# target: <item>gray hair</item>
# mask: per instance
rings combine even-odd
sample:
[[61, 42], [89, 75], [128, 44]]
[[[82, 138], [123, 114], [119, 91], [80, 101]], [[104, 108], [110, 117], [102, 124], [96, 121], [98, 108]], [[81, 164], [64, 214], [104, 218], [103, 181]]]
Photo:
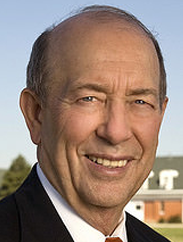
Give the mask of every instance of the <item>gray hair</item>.
[[[157, 56], [159, 61], [160, 73], [160, 78], [159, 97], [160, 107], [162, 107], [162, 104], [165, 99], [166, 95], [166, 73], [164, 65], [164, 61], [160, 47], [155, 37], [147, 27], [132, 14], [118, 8], [102, 5], [94, 5], [83, 8], [76, 13], [69, 18], [76, 17], [80, 15], [89, 13], [89, 18], [93, 18], [95, 21], [99, 20], [105, 22], [114, 19], [120, 19], [125, 20], [133, 24], [141, 29], [153, 43], [156, 50]], [[47, 88], [46, 87], [46, 83], [49, 78], [48, 78], [50, 70], [49, 66], [47, 53], [48, 47], [49, 37], [51, 33], [58, 25], [51, 27], [41, 34], [35, 42], [33, 46], [31, 55], [30, 60], [28, 64], [27, 71], [27, 87], [36, 93], [44, 103], [46, 99]]]

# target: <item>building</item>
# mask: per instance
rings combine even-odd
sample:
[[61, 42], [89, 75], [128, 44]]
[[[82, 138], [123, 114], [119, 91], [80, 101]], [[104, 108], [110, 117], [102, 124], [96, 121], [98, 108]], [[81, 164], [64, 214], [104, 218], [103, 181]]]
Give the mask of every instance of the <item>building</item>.
[[160, 222], [177, 222], [180, 220], [183, 224], [183, 157], [158, 157], [155, 162], [154, 167], [148, 178], [145, 182], [142, 187], [129, 204], [127, 205], [126, 210], [130, 212], [134, 215], [141, 220], [149, 223]]
[[[173, 221], [178, 221], [179, 218], [183, 224], [183, 157], [157, 157], [152, 171], [140, 190], [129, 203], [126, 207], [126, 210], [141, 220], [148, 223], [161, 222], [165, 221], [166, 222]], [[2, 178], [6, 170], [0, 170], [0, 183], [2, 182]]]

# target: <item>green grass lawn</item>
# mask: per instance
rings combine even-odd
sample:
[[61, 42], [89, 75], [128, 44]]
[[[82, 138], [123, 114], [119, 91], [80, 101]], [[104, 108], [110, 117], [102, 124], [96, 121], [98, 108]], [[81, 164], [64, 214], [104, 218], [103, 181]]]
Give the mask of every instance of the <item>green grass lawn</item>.
[[183, 242], [183, 228], [154, 228], [155, 230], [169, 239], [170, 241], [175, 242]]

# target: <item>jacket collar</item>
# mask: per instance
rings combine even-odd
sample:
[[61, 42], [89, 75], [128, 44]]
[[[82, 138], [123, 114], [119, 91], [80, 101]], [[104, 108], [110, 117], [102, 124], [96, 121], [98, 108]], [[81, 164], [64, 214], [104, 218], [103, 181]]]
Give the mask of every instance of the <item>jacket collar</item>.
[[73, 242], [72, 238], [69, 233], [56, 211], [40, 182], [36, 172], [36, 164], [32, 170], [30, 174], [18, 191], [16, 192], [15, 197], [19, 213], [20, 233], [21, 241], [32, 242], [42, 241], [47, 242]]

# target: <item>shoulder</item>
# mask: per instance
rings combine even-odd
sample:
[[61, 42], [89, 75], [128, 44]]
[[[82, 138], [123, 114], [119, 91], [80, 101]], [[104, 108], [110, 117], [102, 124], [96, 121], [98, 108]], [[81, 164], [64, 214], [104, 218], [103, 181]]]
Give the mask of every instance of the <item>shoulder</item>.
[[139, 241], [152, 242], [156, 241], [157, 242], [168, 242], [170, 241], [155, 231], [144, 223], [139, 220], [128, 213], [127, 214], [126, 224], [127, 228], [127, 233], [129, 238], [129, 242], [132, 241]]
[[2, 219], [6, 220], [12, 217], [14, 217], [14, 216], [17, 212], [16, 206], [16, 202], [14, 196], [14, 194], [5, 198], [0, 201], [0, 222], [2, 222]]
[[19, 231], [18, 212], [16, 206], [14, 195], [12, 195], [0, 201], [0, 241], [7, 241], [5, 242], [14, 241], [18, 241], [18, 236], [19, 236], [17, 231]]
[[[31, 173], [22, 185], [16, 192], [0, 201], [0, 241], [4, 241], [9, 242], [15, 241], [13, 242], [19, 241], [19, 238], [22, 224], [21, 219], [22, 207], [25, 208], [24, 211], [26, 211], [26, 190], [30, 190], [29, 188], [31, 181], [34, 182], [35, 180], [36, 173], [34, 167]], [[22, 203], [23, 205], [20, 204]]]

